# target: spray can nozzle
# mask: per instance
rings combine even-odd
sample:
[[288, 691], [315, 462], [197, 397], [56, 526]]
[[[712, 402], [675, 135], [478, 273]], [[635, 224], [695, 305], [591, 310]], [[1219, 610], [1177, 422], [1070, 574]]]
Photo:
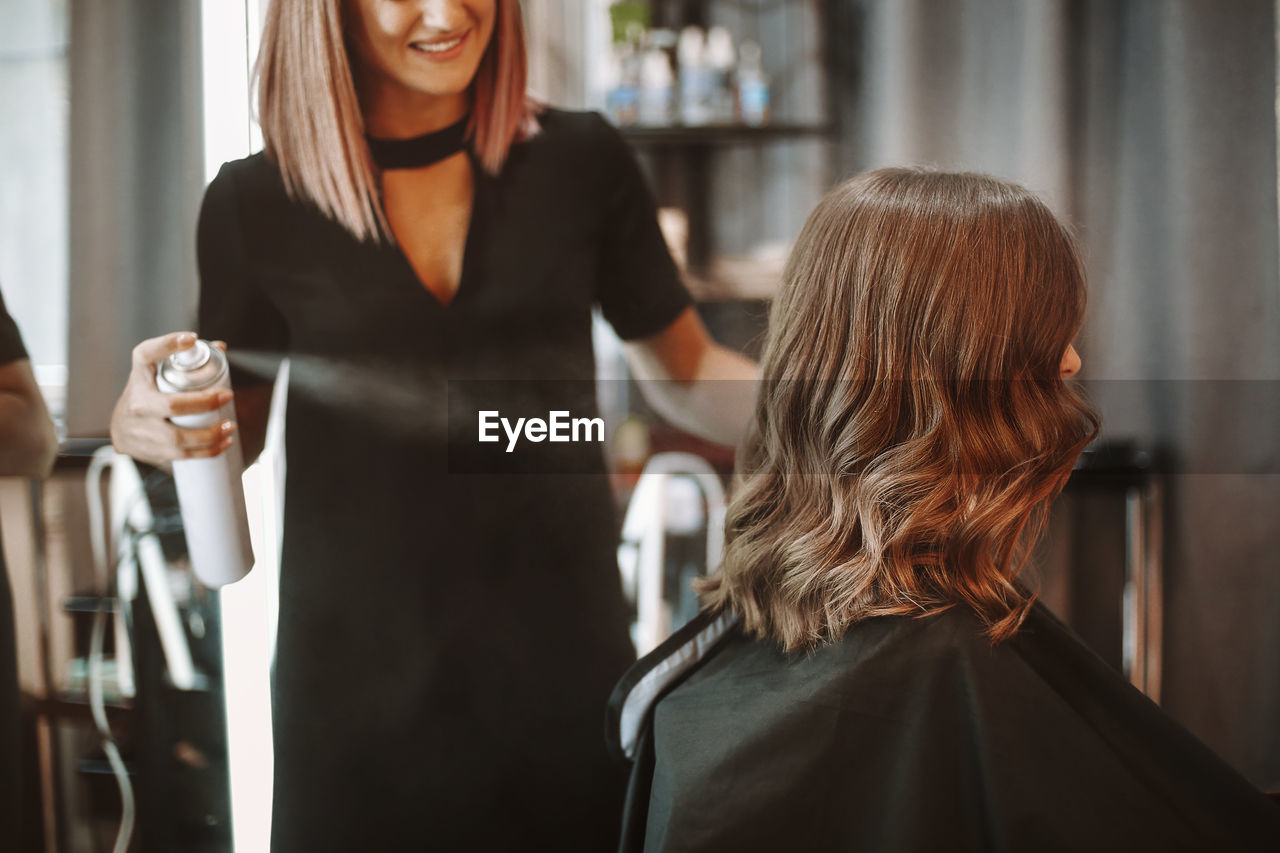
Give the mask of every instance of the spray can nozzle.
[[192, 370], [200, 367], [207, 363], [211, 356], [211, 346], [203, 340], [197, 340], [193, 346], [173, 354], [171, 358], [175, 367], [186, 370]]

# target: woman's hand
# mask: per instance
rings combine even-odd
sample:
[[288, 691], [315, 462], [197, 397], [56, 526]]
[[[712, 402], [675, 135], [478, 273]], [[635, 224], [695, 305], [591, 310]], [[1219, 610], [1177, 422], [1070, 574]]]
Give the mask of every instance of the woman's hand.
[[146, 340], [133, 348], [131, 372], [126, 386], [113, 411], [110, 428], [111, 440], [117, 451], [149, 464], [164, 465], [177, 459], [213, 457], [230, 447], [235, 429], [234, 421], [222, 420], [208, 427], [180, 427], [167, 420], [174, 416], [204, 413], [218, 409], [233, 399], [232, 391], [221, 388], [193, 392], [163, 393], [156, 385], [157, 366], [168, 355], [191, 347], [198, 338], [193, 332], [180, 332]]

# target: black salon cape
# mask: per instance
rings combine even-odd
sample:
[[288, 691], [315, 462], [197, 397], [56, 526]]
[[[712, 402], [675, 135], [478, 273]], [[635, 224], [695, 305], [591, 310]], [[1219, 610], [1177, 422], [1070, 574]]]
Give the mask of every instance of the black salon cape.
[[[717, 640], [711, 618], [704, 615], [633, 667], [615, 691], [610, 708], [615, 739], [624, 704], [643, 724], [621, 735], [635, 753], [621, 851], [1133, 851], [1280, 851], [1280, 810], [1086, 648], [1044, 608], [1037, 605], [1016, 637], [992, 649], [971, 612], [956, 608], [928, 618], [884, 617], [854, 625], [843, 640], [807, 654], [784, 654], [772, 643], [747, 637], [733, 624]], [[660, 691], [664, 666], [677, 682], [640, 718], [647, 692]]]

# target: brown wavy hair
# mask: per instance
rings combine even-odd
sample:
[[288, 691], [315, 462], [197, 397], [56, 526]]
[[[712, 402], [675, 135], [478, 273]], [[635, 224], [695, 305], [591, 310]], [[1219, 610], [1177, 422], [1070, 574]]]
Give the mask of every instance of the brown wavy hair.
[[834, 189], [811, 214], [792, 252], [771, 315], [755, 423], [741, 454], [736, 489], [726, 520], [726, 552], [720, 570], [699, 585], [706, 604], [739, 612], [748, 631], [776, 640], [787, 650], [806, 649], [840, 637], [852, 623], [882, 614], [930, 614], [961, 603], [978, 613], [993, 644], [1014, 634], [1035, 597], [1015, 581], [1077, 456], [1099, 429], [1096, 413], [1060, 375], [1060, 365], [1082, 322], [1086, 296], [1083, 266], [1074, 240], [1043, 203], [1021, 186], [983, 175], [898, 168], [865, 173]]

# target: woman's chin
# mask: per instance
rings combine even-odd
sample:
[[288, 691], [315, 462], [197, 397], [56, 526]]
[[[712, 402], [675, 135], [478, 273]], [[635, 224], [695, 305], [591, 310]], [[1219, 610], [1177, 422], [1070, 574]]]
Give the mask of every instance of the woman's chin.
[[475, 68], [459, 68], [453, 69], [436, 69], [434, 73], [414, 75], [406, 81], [409, 89], [421, 96], [440, 97], [450, 97], [465, 93], [470, 86], [475, 74]]

